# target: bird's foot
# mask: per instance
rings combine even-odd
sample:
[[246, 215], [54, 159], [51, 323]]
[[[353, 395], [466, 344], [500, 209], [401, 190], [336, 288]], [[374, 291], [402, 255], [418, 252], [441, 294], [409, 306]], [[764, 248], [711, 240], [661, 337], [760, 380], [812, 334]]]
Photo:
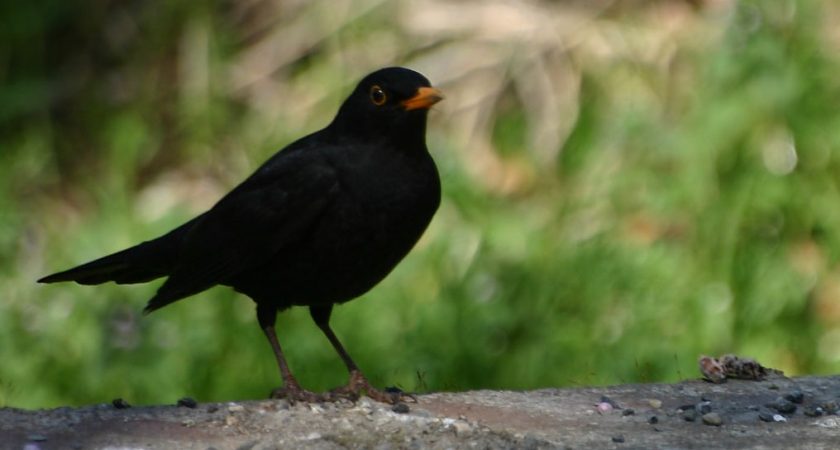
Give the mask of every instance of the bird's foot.
[[291, 384], [287, 384], [284, 386], [273, 390], [270, 394], [270, 399], [286, 399], [290, 404], [294, 404], [298, 402], [305, 403], [323, 402], [328, 400], [324, 395], [309, 391], [302, 388], [297, 383]]
[[329, 394], [330, 399], [348, 399], [355, 402], [363, 392], [372, 399], [383, 403], [394, 404], [404, 401], [410, 400], [416, 403], [417, 399], [412, 395], [404, 392], [396, 388], [389, 388], [385, 390], [380, 390], [372, 386], [371, 384], [360, 371], [355, 370], [351, 372], [349, 381], [347, 385], [332, 390]]

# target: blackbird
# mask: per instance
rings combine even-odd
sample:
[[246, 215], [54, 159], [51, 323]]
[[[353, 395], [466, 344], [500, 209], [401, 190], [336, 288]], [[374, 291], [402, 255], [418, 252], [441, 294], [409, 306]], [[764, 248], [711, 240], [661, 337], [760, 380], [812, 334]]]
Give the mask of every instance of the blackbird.
[[[274, 352], [284, 386], [272, 392], [272, 397], [300, 401], [317, 401], [339, 397], [356, 398], [363, 392], [377, 401], [394, 402], [400, 397], [374, 388], [352, 360], [328, 324], [333, 305], [346, 302], [364, 294], [382, 280], [412, 248], [427, 227], [440, 204], [440, 177], [424, 142], [428, 109], [443, 98], [424, 76], [407, 68], [391, 67], [375, 71], [363, 78], [341, 106], [331, 124], [283, 148], [207, 211], [162, 236], [37, 281], [44, 283], [72, 281], [88, 286], [113, 281], [119, 284], [141, 283], [162, 277], [168, 277], [144, 309], [146, 314], [217, 285], [229, 286], [255, 301], [257, 319]], [[276, 314], [292, 306], [308, 306], [312, 318], [341, 357], [350, 374], [347, 385], [323, 395], [304, 390], [289, 370], [274, 329]]]

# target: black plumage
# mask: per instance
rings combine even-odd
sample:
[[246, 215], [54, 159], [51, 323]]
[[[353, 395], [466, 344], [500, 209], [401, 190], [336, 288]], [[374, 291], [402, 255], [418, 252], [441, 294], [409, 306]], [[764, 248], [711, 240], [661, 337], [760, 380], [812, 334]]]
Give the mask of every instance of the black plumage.
[[437, 170], [425, 144], [427, 109], [442, 98], [425, 77], [408, 69], [395, 67], [378, 70], [365, 77], [341, 106], [333, 121], [326, 127], [285, 147], [206, 212], [161, 237], [38, 280], [45, 283], [72, 281], [82, 284], [119, 283], [140, 283], [162, 277], [168, 277], [144, 310], [148, 313], [217, 285], [229, 286], [255, 300], [259, 323], [273, 347], [285, 386], [273, 394], [296, 400], [318, 400], [326, 397], [303, 390], [288, 369], [273, 328], [277, 312], [292, 306], [308, 306], [313, 318], [345, 362], [351, 375], [349, 384], [333, 394], [356, 396], [363, 390], [376, 400], [389, 401], [395, 398], [372, 387], [349, 357], [328, 325], [332, 306], [358, 297], [380, 282], [412, 248], [434, 216], [440, 201], [440, 182]]

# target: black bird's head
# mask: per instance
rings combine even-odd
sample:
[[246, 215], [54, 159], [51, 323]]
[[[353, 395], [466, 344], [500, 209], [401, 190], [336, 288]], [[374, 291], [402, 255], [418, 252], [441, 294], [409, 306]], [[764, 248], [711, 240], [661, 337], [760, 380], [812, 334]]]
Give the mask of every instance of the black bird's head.
[[425, 141], [426, 118], [429, 108], [443, 98], [440, 91], [432, 87], [428, 79], [416, 72], [402, 67], [390, 67], [378, 70], [364, 77], [341, 106], [337, 115], [329, 127], [340, 136], [371, 141], [395, 139], [403, 143], [424, 145]]

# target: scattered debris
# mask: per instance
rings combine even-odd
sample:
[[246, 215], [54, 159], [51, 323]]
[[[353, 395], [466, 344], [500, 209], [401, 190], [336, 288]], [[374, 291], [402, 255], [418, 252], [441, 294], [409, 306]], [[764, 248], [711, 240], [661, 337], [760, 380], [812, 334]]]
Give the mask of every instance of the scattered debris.
[[774, 369], [765, 367], [753, 359], [749, 358], [742, 358], [731, 354], [727, 354], [717, 358], [702, 355], [698, 362], [700, 370], [704, 378], [714, 383], [722, 383], [728, 378], [760, 381], [765, 379], [769, 375], [773, 374], [782, 375], [781, 371]]

